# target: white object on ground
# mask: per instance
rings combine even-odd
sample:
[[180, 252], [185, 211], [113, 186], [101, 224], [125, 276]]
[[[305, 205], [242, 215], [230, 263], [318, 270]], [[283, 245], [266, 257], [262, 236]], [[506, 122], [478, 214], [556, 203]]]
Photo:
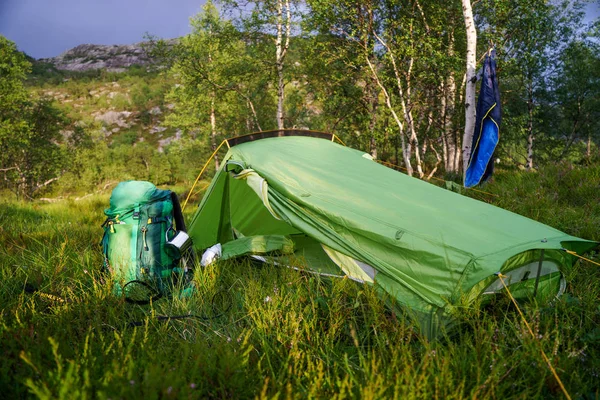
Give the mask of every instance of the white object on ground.
[[217, 244], [212, 246], [207, 249], [203, 254], [201, 260], [201, 265], [204, 267], [208, 266], [222, 256], [222, 248], [220, 243]]

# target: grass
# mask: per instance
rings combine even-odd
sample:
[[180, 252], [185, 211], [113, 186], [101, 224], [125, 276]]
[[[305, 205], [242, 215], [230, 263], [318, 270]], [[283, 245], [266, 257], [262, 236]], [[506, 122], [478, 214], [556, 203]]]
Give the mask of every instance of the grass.
[[[51, 204], [21, 203], [5, 200], [0, 205], [0, 341], [4, 355], [0, 364], [0, 386], [3, 398], [73, 398], [126, 399], [232, 398], [562, 398], [562, 392], [541, 357], [540, 346], [548, 354], [572, 398], [595, 399], [600, 397], [600, 267], [582, 261], [568, 276], [568, 292], [551, 305], [521, 304], [538, 338], [532, 340], [510, 302], [504, 298], [485, 308], [476, 307], [461, 317], [460, 327], [438, 341], [428, 341], [418, 335], [411, 322], [390, 311], [374, 288], [343, 279], [329, 280], [298, 271], [241, 261], [218, 263], [204, 269], [197, 269], [194, 279], [198, 291], [191, 297], [160, 300], [149, 306], [132, 306], [112, 296], [99, 271], [102, 260], [98, 244], [101, 237], [102, 210], [108, 206], [108, 195], [95, 195], [78, 201], [68, 200]], [[482, 189], [498, 197], [476, 193], [472, 195], [551, 225], [572, 234], [600, 241], [600, 167], [548, 167], [534, 174], [499, 170], [494, 181]], [[155, 316], [193, 313], [197, 317], [160, 322]], [[129, 327], [136, 320], [140, 326]]]

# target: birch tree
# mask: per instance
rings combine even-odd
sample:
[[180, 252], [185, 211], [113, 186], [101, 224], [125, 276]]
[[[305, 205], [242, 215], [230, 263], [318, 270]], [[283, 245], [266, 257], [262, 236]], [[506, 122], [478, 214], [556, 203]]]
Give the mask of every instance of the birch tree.
[[462, 0], [462, 6], [466, 32], [466, 40], [467, 44], [466, 53], [466, 72], [465, 77], [466, 81], [465, 90], [465, 127], [462, 144], [463, 174], [466, 174], [467, 169], [471, 154], [476, 114], [475, 94], [476, 88], [476, 58], [477, 36], [471, 3], [471, 0]]
[[[404, 138], [403, 132], [407, 132], [408, 143], [403, 144], [404, 152], [404, 159], [407, 169], [408, 174], [412, 175], [413, 171], [410, 159], [414, 150], [417, 172], [420, 178], [424, 177], [423, 167], [420, 152], [418, 135], [417, 135], [413, 113], [413, 89], [412, 82], [415, 59], [414, 57], [416, 38], [414, 33], [415, 29], [415, 21], [410, 19], [405, 29], [400, 29], [407, 32], [407, 39], [408, 46], [404, 49], [405, 55], [404, 60], [405, 69], [401, 72], [397, 60], [398, 56], [397, 54], [398, 46], [391, 47], [387, 40], [392, 40], [396, 45], [398, 41], [393, 39], [395, 31], [391, 29], [395, 22], [387, 13], [381, 35], [371, 26], [372, 33], [379, 45], [385, 49], [385, 58], [389, 61], [393, 75], [397, 93], [397, 97], [401, 107], [404, 123], [400, 121], [392, 105], [386, 89], [382, 87], [382, 91], [386, 94], [386, 103], [396, 122], [399, 128], [402, 142]], [[383, 86], [379, 78], [375, 69], [369, 65], [379, 84]], [[422, 10], [417, 0], [416, 5], [422, 15]], [[429, 30], [426, 21], [424, 21], [425, 29]], [[384, 39], [383, 35], [387, 36], [390, 39]], [[393, 7], [394, 12], [397, 7]]]
[[[212, 151], [216, 150], [219, 141], [225, 132], [229, 135], [240, 134], [239, 129], [226, 129], [236, 124], [241, 116], [250, 131], [261, 130], [261, 124], [256, 105], [256, 94], [264, 91], [266, 87], [256, 82], [260, 72], [250, 58], [246, 44], [241, 40], [238, 32], [231, 23], [222, 19], [214, 5], [208, 1], [201, 13], [192, 19], [192, 33], [182, 38], [173, 51], [175, 60], [170, 73], [178, 83], [172, 90], [167, 99], [175, 105], [174, 113], [169, 114], [166, 121], [168, 125], [191, 134], [200, 130], [208, 130], [209, 143]], [[215, 156], [215, 167], [219, 168], [219, 157]]]
[[[354, 78], [354, 84], [350, 86], [348, 80], [342, 79], [342, 85], [330, 89], [339, 90], [340, 94], [350, 89], [355, 95], [354, 103], [357, 107], [354, 111], [359, 117], [360, 123], [359, 130], [368, 133], [367, 142], [368, 150], [373, 157], [378, 158], [378, 140], [377, 125], [380, 120], [380, 95], [388, 108], [389, 93], [382, 91], [382, 85], [377, 71], [382, 68], [375, 50], [376, 40], [372, 33], [372, 26], [378, 23], [373, 17], [372, 9], [377, 6], [377, 1], [368, 1], [344, 0], [339, 2], [329, 1], [308, 1], [307, 5], [311, 8], [306, 18], [309, 20], [307, 29], [317, 31], [321, 35], [328, 38], [329, 43], [335, 43], [335, 48], [320, 46], [320, 53], [315, 55], [327, 60], [323, 68], [330, 69], [328, 64], [332, 62], [345, 69], [345, 75]], [[396, 122], [401, 121], [395, 112], [391, 114]], [[353, 117], [346, 114], [342, 119], [347, 120]], [[405, 157], [405, 146], [403, 141], [403, 154]], [[333, 98], [338, 101], [339, 96]]]
[[[447, 37], [440, 33], [448, 32], [445, 7], [433, 2], [422, 3], [418, 0], [370, 1], [348, 1], [308, 1], [313, 18], [321, 18], [321, 28], [346, 40], [347, 46], [355, 46], [360, 57], [355, 61], [366, 71], [364, 92], [370, 92], [373, 81], [379, 90], [382, 106], [378, 114], [391, 121], [385, 132], [394, 127], [396, 132], [394, 136], [402, 147], [402, 163], [409, 174], [417, 173], [420, 178], [425, 176], [425, 156], [427, 152], [436, 158], [427, 157], [434, 163], [441, 159], [438, 139], [429, 138], [442, 124], [449, 133], [442, 139], [445, 161], [451, 152], [452, 161], [447, 163], [449, 169], [454, 166], [457, 152], [448, 148], [455, 149], [459, 140], [455, 139], [454, 121], [455, 85], [450, 78], [447, 91], [443, 82], [450, 74], [448, 69], [453, 68], [453, 62], [446, 62], [447, 58], [455, 59], [454, 52], [445, 52]], [[444, 106], [439, 114], [434, 114], [433, 109], [439, 109], [440, 90], [446, 94], [448, 109]], [[370, 150], [373, 155], [375, 132], [371, 132]], [[446, 124], [436, 122], [447, 116]]]
[[273, 86], [276, 88], [277, 107], [275, 117], [277, 129], [284, 129], [286, 124], [285, 107], [286, 63], [291, 41], [294, 20], [298, 4], [295, 0], [252, 0], [242, 3], [230, 0], [223, 0], [222, 4], [240, 32], [245, 36], [245, 40], [255, 43], [265, 39], [273, 42], [271, 59], [254, 60], [261, 63], [264, 69], [269, 70], [274, 66], [276, 78]]
[[457, 18], [451, 8], [444, 21], [447, 28], [445, 33], [446, 37], [446, 45], [445, 58], [448, 65], [445, 70], [447, 74], [440, 80], [440, 100], [442, 120], [441, 123], [442, 127], [442, 153], [445, 171], [451, 174], [459, 173], [461, 156], [461, 136], [458, 127], [457, 109], [456, 104], [461, 102], [457, 99], [463, 99], [462, 92], [457, 96], [458, 91], [456, 77], [465, 75], [453, 66], [457, 65], [460, 57], [456, 50], [457, 44], [456, 34], [460, 33], [455, 25]]
[[289, 47], [290, 41], [292, 19], [291, 18], [290, 0], [277, 0], [277, 16], [276, 23], [277, 35], [275, 47], [276, 47], [276, 60], [275, 60], [278, 78], [277, 87], [277, 125], [279, 130], [284, 129], [285, 127], [284, 108], [285, 87], [284, 74], [284, 64]]

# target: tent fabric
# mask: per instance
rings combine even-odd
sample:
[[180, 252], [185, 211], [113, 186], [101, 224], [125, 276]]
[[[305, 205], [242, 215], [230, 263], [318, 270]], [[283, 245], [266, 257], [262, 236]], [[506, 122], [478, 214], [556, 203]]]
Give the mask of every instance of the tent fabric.
[[[390, 169], [364, 157], [365, 153], [318, 138], [290, 136], [276, 137], [243, 143], [230, 148], [220, 169], [211, 183], [192, 220], [189, 232], [197, 249], [201, 250], [217, 243], [224, 243], [237, 239], [237, 231], [245, 236], [262, 235], [285, 235], [294, 240], [301, 237], [314, 244], [295, 247], [320, 251], [319, 255], [306, 251], [306, 268], [318, 270], [320, 261], [330, 267], [332, 262], [352, 274], [336, 257], [328, 258], [327, 252], [335, 252], [355, 261], [353, 268], [364, 266], [363, 272], [353, 270], [360, 276], [368, 275], [375, 286], [394, 298], [416, 317], [425, 335], [435, 336], [441, 327], [452, 320], [452, 315], [471, 303], [497, 280], [495, 273], [509, 271], [540, 260], [540, 249], [545, 249], [544, 260], [553, 262], [563, 270], [570, 268], [576, 259], [560, 249], [566, 248], [581, 253], [595, 247], [597, 243], [577, 238], [527, 218], [441, 188]], [[234, 178], [243, 169], [250, 170], [266, 181], [268, 202], [242, 179]], [[557, 279], [540, 279], [539, 285], [555, 285], [558, 292]], [[265, 204], [281, 219], [277, 221]]]
[[481, 87], [476, 110], [476, 120], [472, 144], [472, 151], [465, 177], [464, 187], [472, 187], [486, 181], [492, 175], [493, 171], [494, 162], [493, 158], [494, 152], [499, 140], [499, 129], [501, 122], [501, 111], [500, 94], [496, 72], [495, 50], [492, 50], [484, 59], [482, 79]]
[[280, 235], [259, 235], [255, 236], [245, 236], [235, 240], [225, 243], [222, 247], [222, 260], [238, 257], [242, 255], [278, 253], [285, 254], [289, 254], [294, 252], [294, 242], [288, 237]]

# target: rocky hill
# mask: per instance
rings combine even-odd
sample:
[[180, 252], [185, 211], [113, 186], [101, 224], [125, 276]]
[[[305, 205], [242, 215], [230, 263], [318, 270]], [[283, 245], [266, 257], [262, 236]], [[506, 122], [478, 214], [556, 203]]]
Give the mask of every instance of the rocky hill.
[[[103, 141], [113, 147], [122, 145], [131, 146], [144, 142], [160, 152], [172, 142], [181, 139], [182, 131], [164, 125], [165, 118], [175, 106], [165, 101], [165, 96], [174, 84], [167, 74], [162, 74], [156, 60], [151, 58], [146, 49], [146, 42], [127, 45], [97, 45], [83, 44], [71, 49], [56, 57], [36, 60], [29, 58], [32, 63], [32, 71], [27, 82], [30, 89], [38, 97], [53, 99], [57, 108], [80, 128], [97, 140]], [[174, 44], [175, 40], [169, 40], [166, 45]], [[64, 135], [70, 135], [71, 131], [65, 131]]]
[[[40, 62], [51, 64], [58, 70], [77, 71], [85, 71], [103, 69], [110, 72], [122, 72], [132, 65], [147, 65], [153, 63], [145, 48], [146, 41], [134, 44], [126, 45], [103, 45], [83, 44], [69, 50], [56, 57], [37, 60]], [[174, 43], [175, 39], [167, 41], [168, 44]]]

